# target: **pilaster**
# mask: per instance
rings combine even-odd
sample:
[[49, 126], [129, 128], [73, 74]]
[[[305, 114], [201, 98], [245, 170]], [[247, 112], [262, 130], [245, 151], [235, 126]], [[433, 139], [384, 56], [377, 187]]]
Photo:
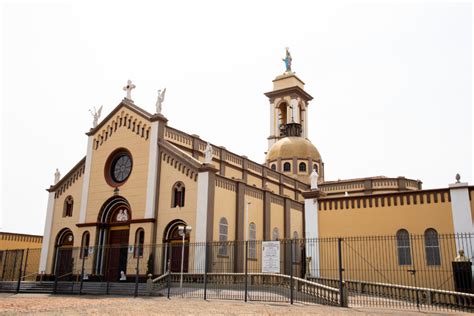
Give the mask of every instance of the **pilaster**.
[[[459, 183], [449, 184], [451, 199], [451, 207], [454, 232], [456, 234], [471, 234], [470, 237], [474, 233], [471, 209], [469, 195], [468, 183]], [[469, 257], [474, 255], [474, 249], [465, 249], [466, 247], [473, 248], [474, 246], [474, 240], [463, 240], [461, 237], [456, 240], [457, 251], [464, 250]], [[474, 239], [471, 237], [468, 239]]]
[[40, 259], [39, 269], [38, 273], [46, 273], [47, 259], [48, 259], [52, 225], [54, 202], [54, 198], [55, 192], [49, 192], [47, 208], [46, 214], [46, 218], [43, 237], [42, 244]]
[[90, 177], [92, 160], [93, 152], [93, 135], [89, 135], [88, 138], [87, 154], [86, 157], [84, 174], [82, 192], [81, 200], [81, 204], [79, 216], [79, 223], [85, 223], [87, 208], [89, 184], [90, 184]]

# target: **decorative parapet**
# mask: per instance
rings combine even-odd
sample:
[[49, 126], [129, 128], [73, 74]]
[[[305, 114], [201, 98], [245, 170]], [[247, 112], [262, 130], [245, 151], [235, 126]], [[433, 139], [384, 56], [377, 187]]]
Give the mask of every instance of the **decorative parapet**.
[[392, 192], [415, 191], [421, 190], [422, 186], [422, 182], [418, 180], [407, 179], [403, 177], [392, 178], [380, 177], [373, 177], [371, 178], [366, 178], [331, 181], [324, 182], [319, 184], [319, 188], [329, 195], [344, 195], [346, 191], [350, 195], [365, 195], [379, 192], [384, 193]]

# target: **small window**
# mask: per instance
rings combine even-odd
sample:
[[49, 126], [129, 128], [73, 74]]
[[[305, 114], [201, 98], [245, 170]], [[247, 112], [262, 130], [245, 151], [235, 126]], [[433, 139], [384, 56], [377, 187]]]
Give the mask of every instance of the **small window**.
[[319, 175], [318, 165], [317, 164], [313, 164], [313, 170], [315, 170]]
[[438, 234], [436, 230], [430, 228], [425, 231], [424, 236], [426, 257], [427, 265], [431, 266], [432, 265], [440, 265], [440, 254]]
[[228, 254], [227, 248], [228, 234], [228, 223], [227, 221], [224, 217], [220, 219], [219, 226], [219, 247], [218, 254], [221, 256], [227, 256]]
[[302, 162], [299, 164], [299, 172], [306, 172], [306, 163]]
[[248, 258], [252, 259], [256, 259], [257, 258], [256, 249], [256, 226], [253, 222], [249, 224], [249, 241]]
[[278, 240], [279, 238], [279, 229], [276, 227], [275, 227], [272, 232], [272, 240]]
[[411, 257], [410, 240], [408, 231], [404, 229], [402, 229], [397, 232], [396, 237], [397, 241], [397, 245], [398, 259], [399, 265], [411, 265]]
[[298, 233], [299, 232], [295, 231], [293, 233], [293, 239], [299, 239]]
[[276, 170], [276, 165], [275, 164], [271, 164], [271, 170]]
[[143, 257], [144, 236], [144, 232], [143, 228], [139, 228], [136, 232], [135, 239], [135, 246], [134, 257]]
[[283, 171], [285, 172], [289, 172], [291, 169], [291, 164], [289, 162], [285, 162], [283, 166]]
[[67, 196], [64, 203], [63, 216], [64, 217], [72, 217], [73, 211], [73, 206], [74, 202], [72, 196]]
[[172, 192], [172, 208], [179, 207], [184, 207], [185, 201], [185, 187], [183, 183], [182, 182], [178, 182], [174, 184]]
[[89, 253], [90, 234], [89, 233], [87, 230], [86, 232], [84, 232], [82, 237], [81, 246], [80, 258], [87, 258]]

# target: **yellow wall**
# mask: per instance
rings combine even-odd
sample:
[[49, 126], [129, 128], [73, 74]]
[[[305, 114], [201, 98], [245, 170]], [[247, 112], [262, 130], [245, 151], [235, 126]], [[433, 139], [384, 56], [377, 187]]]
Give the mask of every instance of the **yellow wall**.
[[[86, 222], [96, 222], [100, 209], [105, 201], [113, 195], [114, 188], [107, 183], [104, 176], [105, 165], [110, 155], [117, 149], [122, 147], [131, 152], [133, 166], [131, 174], [124, 184], [119, 187], [120, 195], [126, 198], [131, 207], [131, 218], [136, 219], [143, 218], [145, 209], [147, 176], [148, 167], [149, 141], [127, 128], [121, 127], [116, 130], [97, 150], [93, 150], [93, 156], [92, 160], [88, 202], [87, 207]], [[124, 108], [123, 113], [131, 115], [137, 115]]]
[[236, 192], [222, 188], [216, 186], [215, 191], [214, 214], [214, 226], [213, 241], [219, 241], [219, 223], [221, 218], [225, 217], [228, 223], [228, 240], [230, 241], [235, 239], [236, 227]]
[[[158, 226], [156, 240], [155, 242], [160, 244], [163, 242], [164, 230], [170, 222], [176, 219], [180, 219], [186, 222], [186, 224], [195, 227], [197, 200], [197, 182], [184, 174], [175, 167], [173, 162], [161, 159], [161, 166], [159, 196], [158, 217], [157, 224]], [[172, 208], [172, 186], [178, 181], [184, 182], [185, 190], [185, 203], [184, 207], [178, 207]], [[194, 228], [189, 238], [192, 243], [195, 238], [195, 229]]]
[[276, 203], [270, 203], [270, 239], [274, 238], [273, 237], [273, 231], [274, 227], [277, 227], [279, 231], [279, 239], [283, 239], [284, 237], [284, 209], [283, 205], [280, 205]]
[[451, 213], [451, 203], [447, 201], [447, 195], [445, 202], [431, 203], [418, 204], [402, 205], [394, 206], [376, 207], [372, 207], [348, 209], [328, 210], [319, 210], [319, 231], [320, 237], [368, 236], [369, 235], [394, 235], [400, 229], [404, 228], [411, 234], [423, 234], [427, 228], [434, 228], [440, 233], [453, 233], [453, 225]]
[[34, 249], [41, 248], [43, 236], [19, 234], [11, 233], [0, 233], [0, 250], [15, 249], [28, 249], [26, 248]]

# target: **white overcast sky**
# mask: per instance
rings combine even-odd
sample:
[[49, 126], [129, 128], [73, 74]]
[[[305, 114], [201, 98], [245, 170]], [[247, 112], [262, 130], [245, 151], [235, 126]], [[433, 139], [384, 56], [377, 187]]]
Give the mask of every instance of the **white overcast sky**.
[[272, 79], [284, 71], [284, 48], [289, 45], [293, 60], [293, 69], [306, 84], [305, 90], [314, 97], [309, 110], [309, 137], [319, 150], [325, 164], [326, 180], [332, 180], [383, 175], [390, 177], [402, 176], [422, 180], [424, 189], [446, 187], [459, 172], [463, 180], [472, 184], [472, 119], [472, 9], [470, 3], [385, 2], [377, 3], [317, 1], [64, 1], [32, 2], [10, 1], [2, 3], [1, 189], [0, 231], [43, 234], [48, 194], [45, 190], [52, 183], [55, 167], [65, 174], [86, 154], [87, 132], [93, 121], [88, 109], [104, 105], [102, 119], [125, 97], [122, 88], [130, 77], [137, 86], [132, 96], [136, 104], [149, 111], [154, 111], [157, 89], [167, 87], [163, 112], [172, 126], [262, 163], [269, 133], [269, 103], [263, 93], [272, 90]]

